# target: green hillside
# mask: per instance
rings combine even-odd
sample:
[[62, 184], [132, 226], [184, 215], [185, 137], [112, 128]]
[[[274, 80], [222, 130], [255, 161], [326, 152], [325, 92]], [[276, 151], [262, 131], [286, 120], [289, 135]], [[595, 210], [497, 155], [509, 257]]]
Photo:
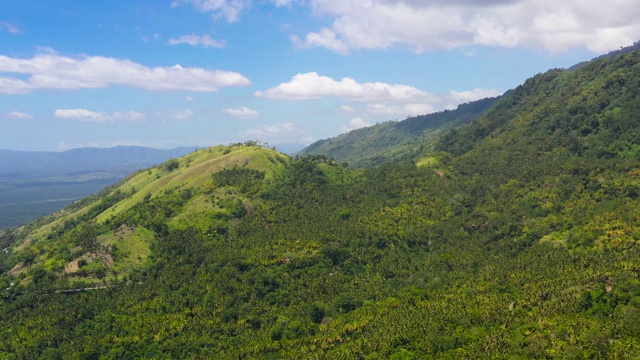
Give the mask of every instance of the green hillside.
[[594, 61], [574, 71], [554, 70], [533, 77], [498, 100], [485, 114], [418, 149], [406, 161], [391, 161], [356, 171], [324, 155], [292, 158], [250, 143], [207, 149], [130, 176], [121, 183], [57, 214], [0, 236], [0, 244], [9, 247], [0, 258], [0, 359], [425, 359], [632, 358], [640, 353], [640, 116], [640, 51]]
[[[255, 191], [265, 188], [279, 176], [289, 161], [288, 156], [251, 144], [239, 144], [228, 147], [222, 146], [196, 151], [179, 159], [170, 160], [163, 164], [131, 175], [121, 182], [104, 190], [98, 195], [84, 199], [59, 212], [5, 234], [0, 243], [12, 255], [3, 261], [3, 270], [8, 270], [14, 283], [27, 284], [34, 280], [34, 272], [44, 270], [53, 288], [67, 287], [77, 282], [88, 283], [113, 281], [124, 277], [141, 265], [150, 253], [150, 246], [155, 236], [194, 218], [202, 218], [206, 216], [225, 217], [231, 212], [252, 204], [247, 196], [217, 184], [214, 176], [222, 170], [243, 172], [252, 171], [259, 175], [261, 184]], [[64, 285], [55, 285], [56, 279], [64, 279]]]
[[333, 138], [318, 141], [297, 153], [302, 156], [317, 154], [322, 154], [348, 164], [355, 167], [362, 167], [375, 166], [387, 161], [394, 161], [405, 160], [413, 156], [415, 152], [429, 146], [436, 138], [452, 128], [469, 123], [483, 114], [495, 103], [498, 98], [488, 98], [460, 105], [457, 109], [444, 111], [422, 116], [410, 117], [402, 121], [389, 121], [365, 128], [357, 129]]

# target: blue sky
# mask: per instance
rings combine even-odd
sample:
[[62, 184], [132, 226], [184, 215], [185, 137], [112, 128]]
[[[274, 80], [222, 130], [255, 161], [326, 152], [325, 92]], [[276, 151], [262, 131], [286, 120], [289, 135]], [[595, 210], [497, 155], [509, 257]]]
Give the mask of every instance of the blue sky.
[[640, 40], [640, 7], [635, 0], [474, 0], [123, 0], [95, 1], [2, 0], [0, 7], [0, 149], [57, 151], [88, 146], [142, 145], [163, 148], [224, 144], [252, 139], [275, 145], [285, 143], [309, 143], [363, 126], [451, 108], [461, 103], [499, 94], [520, 84], [529, 77], [552, 68], [566, 67]]

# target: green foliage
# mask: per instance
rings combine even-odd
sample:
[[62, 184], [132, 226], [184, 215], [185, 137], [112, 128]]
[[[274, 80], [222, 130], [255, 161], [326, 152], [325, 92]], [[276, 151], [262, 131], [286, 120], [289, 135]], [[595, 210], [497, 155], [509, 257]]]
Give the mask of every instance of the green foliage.
[[246, 168], [239, 168], [235, 167], [230, 169], [224, 169], [213, 174], [213, 180], [215, 185], [222, 186], [236, 186], [240, 191], [248, 196], [254, 196], [259, 190], [266, 173], [258, 170]]
[[430, 147], [430, 143], [442, 134], [453, 128], [470, 122], [482, 115], [495, 103], [498, 98], [489, 98], [459, 105], [456, 110], [447, 110], [427, 115], [411, 117], [401, 121], [390, 121], [351, 131], [335, 138], [319, 140], [298, 153], [304, 156], [321, 154], [356, 167], [365, 167], [376, 166], [388, 161], [397, 161], [409, 159], [417, 152], [421, 152]]
[[[58, 223], [48, 238], [0, 255], [3, 273], [0, 285], [16, 281], [16, 285], [0, 291], [0, 356], [7, 358], [63, 358], [70, 355], [91, 358], [275, 358], [279, 359], [334, 358], [408, 359], [441, 358], [629, 358], [640, 352], [640, 245], [640, 197], [640, 161], [635, 152], [640, 144], [637, 113], [639, 98], [631, 93], [640, 75], [637, 52], [589, 64], [574, 72], [555, 70], [533, 78], [505, 96], [482, 118], [441, 138], [437, 152], [420, 153], [407, 161], [386, 163], [356, 173], [321, 154], [287, 161], [265, 160], [274, 167], [261, 170], [234, 160], [193, 186], [186, 174], [198, 161], [157, 179], [172, 184], [143, 199], [148, 190], [112, 192], [91, 202], [77, 217]], [[147, 257], [124, 277], [96, 279], [99, 272], [114, 272], [101, 257], [107, 242], [118, 245], [110, 251], [117, 261], [142, 242], [149, 242]], [[78, 266], [89, 276], [69, 282], [69, 276], [60, 276], [59, 261], [81, 260], [77, 246], [93, 249], [94, 257], [85, 256]], [[112, 209], [139, 195], [141, 200], [101, 222], [82, 214], [110, 214]], [[210, 162], [228, 160], [246, 145], [238, 143], [227, 155], [222, 147]], [[130, 242], [115, 240], [131, 229], [143, 232], [145, 241], [130, 235]], [[263, 150], [252, 155], [263, 160], [270, 152]], [[108, 286], [95, 290], [96, 281], [102, 281]]]
[[163, 168], [168, 171], [171, 172], [179, 168], [180, 164], [178, 159], [171, 159], [169, 160], [163, 164]]

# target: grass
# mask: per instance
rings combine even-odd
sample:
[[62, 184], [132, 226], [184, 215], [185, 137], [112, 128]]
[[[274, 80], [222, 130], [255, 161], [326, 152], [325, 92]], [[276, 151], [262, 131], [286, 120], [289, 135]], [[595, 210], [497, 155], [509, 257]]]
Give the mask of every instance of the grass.
[[[117, 215], [129, 209], [138, 203], [142, 202], [145, 196], [150, 195], [152, 198], [170, 189], [201, 188], [210, 181], [213, 173], [227, 168], [244, 167], [266, 172], [266, 179], [272, 178], [282, 171], [289, 160], [287, 156], [267, 148], [238, 146], [231, 148], [219, 146], [212, 148], [210, 153], [207, 149], [197, 151], [179, 159], [179, 167], [170, 172], [163, 168], [162, 165], [143, 172], [128, 181], [119, 188], [124, 193], [136, 188], [136, 193], [130, 197], [123, 200], [97, 217], [97, 222], [105, 222], [109, 217]], [[225, 149], [232, 149], [225, 155]]]
[[439, 162], [437, 158], [433, 157], [425, 157], [420, 159], [416, 162], [416, 166], [419, 167], [426, 167], [435, 166], [439, 164]]
[[[93, 220], [102, 224], [111, 217], [123, 213], [148, 197], [162, 196], [166, 190], [179, 190], [193, 187], [199, 195], [190, 200], [184, 213], [175, 215], [170, 223], [176, 226], [180, 223], [186, 223], [200, 216], [208, 217], [209, 213], [222, 210], [208, 200], [212, 196], [223, 196], [222, 189], [215, 189], [213, 194], [207, 195], [201, 191], [212, 181], [212, 174], [226, 168], [243, 167], [265, 172], [265, 179], [267, 184], [282, 174], [290, 160], [288, 156], [271, 149], [255, 146], [218, 146], [193, 152], [177, 160], [178, 166], [174, 170], [161, 165], [134, 173], [118, 184], [109, 189], [111, 196], [117, 191], [130, 195], [96, 216]], [[52, 257], [60, 245], [46, 238], [67, 221], [79, 218], [101, 202], [103, 198], [97, 197], [80, 200], [74, 205], [20, 228], [21, 240], [13, 245], [14, 252], [23, 252], [28, 247], [38, 251], [37, 263], [52, 261]], [[115, 262], [108, 270], [106, 280], [111, 280], [129, 273], [143, 264], [151, 253], [150, 246], [155, 234], [148, 229], [138, 228], [125, 231], [110, 231], [98, 237], [98, 243], [116, 245]], [[325, 169], [334, 182], [343, 182], [351, 177], [352, 171], [341, 166], [330, 166]], [[77, 281], [92, 281], [90, 276], [86, 278], [78, 277]]]
[[142, 228], [129, 229], [124, 228], [98, 236], [98, 242], [104, 245], [108, 244], [117, 248], [114, 264], [110, 271], [118, 275], [126, 275], [133, 269], [140, 267], [146, 260], [151, 253], [150, 244], [154, 237], [154, 233], [148, 229]]

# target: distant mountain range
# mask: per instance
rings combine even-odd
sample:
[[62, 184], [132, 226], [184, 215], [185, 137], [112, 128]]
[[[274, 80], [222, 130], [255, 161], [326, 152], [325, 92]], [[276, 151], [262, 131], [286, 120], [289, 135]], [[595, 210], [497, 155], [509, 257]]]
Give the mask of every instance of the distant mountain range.
[[111, 148], [81, 148], [60, 152], [41, 152], [0, 150], [0, 230], [21, 225], [30, 220], [57, 211], [75, 200], [97, 192], [107, 186], [119, 181], [132, 172], [161, 163], [171, 158], [177, 158], [194, 151], [196, 147], [183, 147], [167, 150], [162, 150], [137, 146], [119, 146]]
[[174, 149], [164, 150], [138, 146], [117, 146], [110, 148], [79, 148], [61, 152], [17, 151], [0, 149], [0, 179], [27, 179], [31, 180], [35, 178], [66, 176], [75, 176], [95, 172], [102, 172], [110, 170], [117, 170], [126, 173], [163, 162], [170, 158], [182, 156], [195, 150], [197, 147], [179, 147]]

